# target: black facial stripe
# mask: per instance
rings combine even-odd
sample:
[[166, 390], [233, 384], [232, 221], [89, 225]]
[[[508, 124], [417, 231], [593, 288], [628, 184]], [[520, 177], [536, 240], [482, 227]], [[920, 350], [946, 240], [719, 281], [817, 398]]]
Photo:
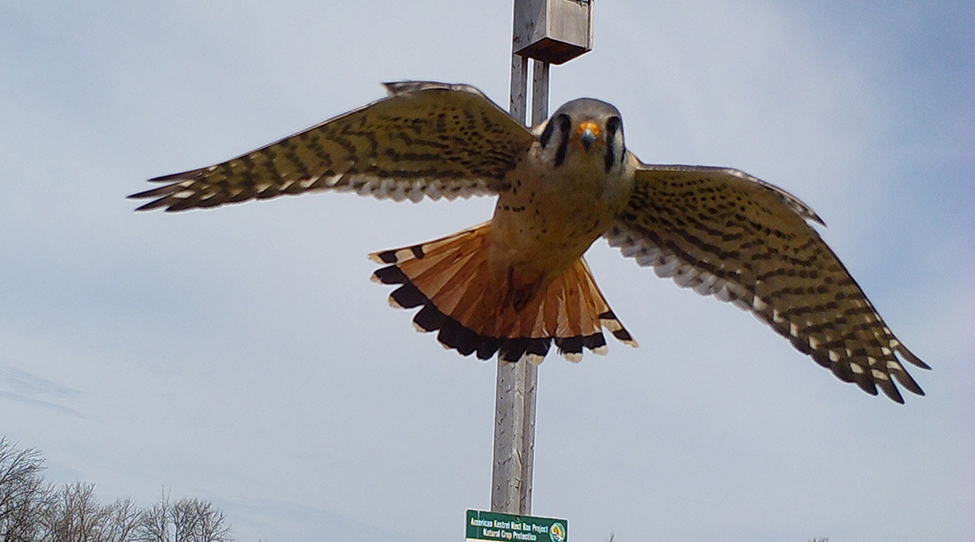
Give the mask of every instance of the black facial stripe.
[[[607, 173], [612, 169], [616, 161], [616, 155], [615, 142], [616, 134], [622, 129], [622, 122], [619, 117], [613, 116], [608, 119], [606, 125], [606, 131], [607, 145], [605, 157], [605, 169]], [[625, 154], [625, 150], [621, 149], [620, 155], [621, 157]]]
[[555, 166], [557, 167], [563, 165], [566, 155], [570, 136], [571, 122], [568, 116], [564, 114], [560, 114], [556, 119], [558, 123], [561, 137], [557, 151], [555, 161]]

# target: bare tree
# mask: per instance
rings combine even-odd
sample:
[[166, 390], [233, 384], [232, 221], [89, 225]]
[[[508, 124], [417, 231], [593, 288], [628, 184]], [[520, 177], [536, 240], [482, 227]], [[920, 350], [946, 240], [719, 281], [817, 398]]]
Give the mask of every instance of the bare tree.
[[230, 542], [229, 529], [225, 524], [225, 517], [223, 512], [213, 507], [211, 503], [198, 499], [184, 498], [174, 504], [170, 512], [170, 519], [173, 526], [174, 542]]
[[170, 509], [169, 494], [165, 491], [159, 502], [141, 512], [138, 526], [136, 530], [136, 540], [139, 542], [171, 542], [170, 537], [171, 528], [169, 523]]
[[130, 498], [116, 500], [105, 508], [106, 526], [101, 535], [102, 542], [135, 542], [140, 516], [140, 512]]
[[129, 498], [121, 499], [103, 506], [96, 497], [94, 484], [78, 482], [55, 488], [45, 483], [40, 475], [44, 468], [42, 455], [34, 449], [18, 450], [4, 438], [0, 438], [0, 542], [232, 542], [229, 526], [223, 513], [209, 502], [200, 499], [184, 498], [174, 503], [170, 501], [168, 493], [164, 492], [160, 501], [148, 508], [139, 510]]
[[232, 542], [228, 525], [224, 514], [210, 503], [199, 499], [183, 498], [173, 504], [169, 499], [168, 494], [164, 494], [160, 501], [142, 512], [136, 539], [140, 542]]
[[47, 489], [40, 475], [44, 468], [41, 453], [31, 448], [17, 450], [4, 436], [0, 440], [0, 542], [33, 542], [36, 538], [38, 529], [35, 518], [44, 506]]
[[101, 506], [95, 495], [94, 484], [77, 482], [72, 484], [67, 484], [51, 492], [44, 510], [39, 519], [43, 532], [40, 542], [100, 542], [104, 540], [103, 533], [109, 530], [109, 506]]
[[197, 499], [192, 499], [193, 504], [198, 518], [196, 537], [192, 542], [232, 542], [230, 535], [230, 527], [226, 522], [225, 514], [220, 510], [214, 507], [210, 502]]
[[35, 516], [38, 527], [37, 536], [31, 542], [136, 542], [137, 529], [140, 524], [141, 512], [129, 498], [119, 499], [110, 504], [102, 505], [96, 498], [93, 484], [79, 482], [62, 486], [56, 489], [50, 489], [44, 505]]
[[192, 505], [188, 499], [184, 498], [174, 504], [170, 509], [169, 518], [173, 528], [173, 542], [191, 542], [193, 539], [193, 535], [196, 530], [199, 519]]

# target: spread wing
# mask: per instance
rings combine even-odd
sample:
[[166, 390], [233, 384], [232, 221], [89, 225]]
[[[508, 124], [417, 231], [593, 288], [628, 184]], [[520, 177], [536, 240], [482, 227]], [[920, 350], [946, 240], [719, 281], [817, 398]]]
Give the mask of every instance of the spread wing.
[[137, 210], [163, 207], [168, 211], [202, 208], [317, 190], [353, 191], [385, 199], [420, 201], [425, 195], [434, 199], [493, 194], [501, 188], [505, 174], [528, 150], [536, 137], [473, 86], [425, 82], [386, 83], [389, 96], [264, 147], [216, 165], [151, 179], [165, 185], [128, 197], [152, 199]]
[[845, 382], [855, 382], [865, 391], [876, 396], [878, 387], [895, 402], [904, 403], [893, 378], [911, 392], [924, 395], [894, 353], [919, 367], [930, 368], [898, 341], [841, 262], [807, 221], [822, 223], [818, 216], [800, 200], [780, 189], [734, 169], [703, 167], [642, 165], [636, 171], [634, 192], [624, 212], [606, 235], [611, 246], [619, 246], [624, 256], [634, 257], [641, 266], [652, 266], [659, 277], [672, 277], [677, 284], [734, 304], [755, 314], [794, 345]]

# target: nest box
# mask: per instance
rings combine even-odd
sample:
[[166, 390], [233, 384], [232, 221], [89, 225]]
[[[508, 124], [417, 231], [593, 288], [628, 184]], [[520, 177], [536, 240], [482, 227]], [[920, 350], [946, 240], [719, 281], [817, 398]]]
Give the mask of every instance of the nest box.
[[515, 0], [515, 10], [513, 40], [515, 54], [555, 64], [561, 64], [587, 52], [592, 49], [592, 0]]

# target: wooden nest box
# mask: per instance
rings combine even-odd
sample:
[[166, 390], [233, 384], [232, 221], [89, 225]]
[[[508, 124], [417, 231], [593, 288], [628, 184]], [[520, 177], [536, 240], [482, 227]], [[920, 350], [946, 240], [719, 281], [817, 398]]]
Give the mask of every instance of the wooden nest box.
[[562, 64], [591, 50], [592, 46], [592, 0], [515, 0], [514, 33], [514, 52], [522, 57], [531, 58], [554, 64]]

